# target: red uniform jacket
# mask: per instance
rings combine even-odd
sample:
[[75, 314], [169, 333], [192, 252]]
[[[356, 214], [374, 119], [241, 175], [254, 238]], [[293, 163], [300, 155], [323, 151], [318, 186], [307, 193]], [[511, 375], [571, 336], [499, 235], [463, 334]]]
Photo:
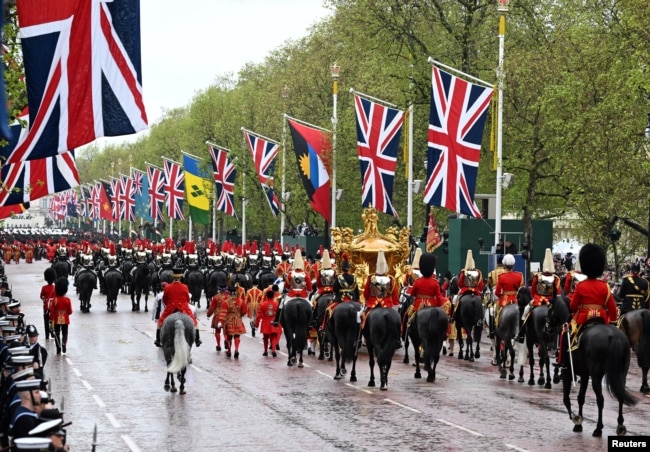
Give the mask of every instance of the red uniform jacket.
[[517, 271], [508, 271], [504, 273], [502, 273], [498, 276], [495, 293], [499, 300], [499, 306], [504, 307], [505, 305], [517, 302], [517, 293], [518, 289], [524, 286], [524, 277], [522, 273]]
[[[533, 277], [531, 287], [531, 294], [533, 298], [533, 305], [537, 307], [541, 305], [550, 303], [550, 298], [542, 294], [537, 293], [538, 277], [541, 274], [537, 273]], [[554, 279], [554, 289], [555, 295], [561, 294], [561, 286], [559, 277], [557, 275], [553, 275]]]
[[570, 304], [570, 310], [573, 314], [573, 319], [580, 325], [586, 323], [589, 319], [597, 317], [602, 318], [604, 323], [615, 322], [618, 316], [616, 303], [611, 293], [608, 283], [602, 280], [590, 278], [579, 283], [574, 292], [573, 299]]
[[223, 293], [217, 293], [212, 298], [206, 314], [208, 318], [213, 315], [211, 326], [213, 329], [217, 329], [218, 321], [219, 323], [220, 312], [223, 300], [229, 296]]
[[265, 298], [263, 302], [260, 305], [255, 325], [260, 330], [263, 335], [280, 334], [281, 328], [272, 325], [277, 311], [279, 306], [278, 300]]
[[291, 270], [291, 264], [288, 262], [284, 261], [277, 265], [277, 266], [274, 273], [276, 277], [280, 277], [284, 279], [286, 276]]
[[391, 293], [384, 297], [379, 298], [375, 296], [371, 295], [371, 280], [374, 275], [369, 275], [367, 278], [363, 293], [365, 302], [365, 308], [371, 309], [379, 305], [380, 306], [390, 308], [399, 305], [399, 291], [395, 280], [393, 276], [388, 275], [391, 281]]
[[481, 296], [484, 288], [485, 283], [484, 282], [480, 270], [477, 270], [479, 274], [479, 280], [477, 286], [473, 287], [465, 287], [465, 272], [466, 271], [462, 270], [458, 278], [459, 294], [459, 299], [463, 295], [469, 292], [479, 296]]
[[232, 336], [245, 334], [246, 330], [242, 320], [242, 316], [246, 315], [247, 307], [244, 298], [235, 295], [231, 295], [222, 298], [218, 321], [222, 323], [225, 336]]
[[253, 313], [259, 310], [260, 303], [263, 301], [263, 294], [262, 290], [255, 286], [245, 292], [245, 299], [247, 306], [247, 314], [249, 318], [253, 318]]
[[415, 311], [418, 311], [422, 307], [429, 306], [438, 307], [442, 307], [447, 300], [442, 295], [439, 283], [434, 277], [421, 277], [415, 280], [411, 288], [411, 295], [414, 300], [413, 305]]
[[54, 325], [69, 325], [70, 321], [69, 316], [73, 313], [72, 308], [72, 304], [70, 298], [63, 296], [56, 296], [52, 301], [50, 305], [50, 319]]
[[310, 279], [309, 279], [307, 274], [302, 271], [298, 269], [296, 272], [304, 276], [306, 285], [306, 289], [299, 290], [291, 288], [292, 276], [291, 277], [292, 271], [287, 274], [287, 280], [286, 284], [289, 289], [287, 297], [292, 298], [298, 297], [306, 299], [308, 295], [312, 290], [312, 284]]
[[42, 287], [40, 294], [40, 297], [43, 302], [43, 311], [48, 311], [51, 301], [56, 297], [55, 284], [47, 284]]
[[166, 317], [178, 310], [178, 311], [189, 315], [193, 320], [195, 327], [199, 324], [189, 304], [190, 298], [189, 290], [187, 286], [179, 281], [175, 281], [172, 283], [167, 285], [164, 290], [162, 300], [165, 305], [165, 309], [158, 320], [158, 326], [161, 327]]

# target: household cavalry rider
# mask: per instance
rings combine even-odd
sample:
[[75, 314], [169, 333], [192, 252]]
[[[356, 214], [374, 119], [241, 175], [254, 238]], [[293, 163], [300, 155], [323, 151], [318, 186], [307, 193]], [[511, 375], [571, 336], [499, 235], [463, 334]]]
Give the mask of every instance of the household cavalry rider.
[[517, 291], [525, 285], [524, 276], [521, 272], [513, 271], [515, 264], [515, 257], [511, 254], [507, 254], [502, 258], [502, 263], [505, 271], [499, 275], [498, 278], [495, 289], [495, 294], [498, 300], [495, 309], [495, 325], [498, 325], [499, 321], [499, 315], [503, 307], [509, 304], [517, 303]]
[[623, 300], [620, 307], [621, 316], [630, 311], [638, 309], [648, 309], [649, 285], [648, 280], [640, 276], [640, 263], [635, 263], [631, 265], [631, 273], [623, 278], [620, 289], [619, 296]]
[[364, 309], [361, 313], [361, 325], [362, 331], [365, 324], [365, 320], [370, 310], [379, 307], [391, 308], [399, 304], [398, 285], [392, 275], [388, 274], [388, 267], [383, 250], [379, 250], [377, 260], [375, 273], [368, 276], [365, 284], [363, 293], [365, 302]]
[[422, 253], [418, 258], [419, 247], [415, 254], [419, 261], [417, 263], [414, 258], [413, 266], [418, 267], [421, 276], [414, 281], [410, 292], [413, 302], [408, 311], [408, 320], [407, 325], [410, 326], [412, 320], [420, 309], [424, 307], [446, 307], [445, 311], [449, 312], [450, 306], [448, 301], [442, 294], [439, 283], [434, 274], [437, 259], [435, 255], [431, 253]]
[[462, 298], [469, 293], [481, 297], [485, 284], [483, 280], [482, 273], [476, 266], [473, 257], [472, 250], [468, 250], [467, 253], [465, 267], [460, 272], [458, 282], [459, 291], [457, 304], [454, 309], [454, 315], [459, 315]]
[[561, 285], [559, 276], [554, 273], [555, 269], [553, 257], [550, 248], [546, 248], [545, 255], [542, 267], [542, 272], [536, 273], [533, 277], [531, 285], [531, 292], [532, 300], [525, 308], [522, 317], [523, 323], [517, 338], [518, 342], [523, 342], [527, 320], [531, 310], [539, 306], [553, 302], [558, 295], [561, 294]]
[[302, 256], [301, 250], [297, 249], [295, 253], [292, 270], [287, 273], [285, 277], [285, 289], [286, 295], [282, 300], [273, 322], [273, 326], [277, 326], [280, 321], [284, 304], [287, 299], [298, 298], [302, 298], [307, 299], [308, 295], [312, 290], [312, 283], [308, 276], [304, 270], [304, 262]]
[[334, 288], [336, 303], [354, 301], [359, 301], [359, 290], [354, 275], [350, 273], [351, 268], [347, 253], [342, 253], [340, 266], [342, 273], [338, 274], [334, 283], [333, 290]]
[[564, 289], [564, 293], [567, 298], [571, 301], [577, 285], [580, 282], [586, 279], [588, 277], [582, 273], [579, 261], [577, 259], [573, 270], [569, 271], [565, 278]]
[[[322, 254], [320, 265], [320, 269], [318, 272], [316, 279], [316, 285], [317, 289], [312, 301], [313, 314], [312, 317], [312, 325], [317, 321], [318, 313], [318, 302], [321, 297], [326, 294], [334, 294], [334, 284], [336, 280], [336, 273], [334, 269], [332, 269], [329, 252], [326, 248]], [[331, 297], [328, 307], [333, 303], [334, 297]], [[325, 322], [323, 324], [324, 327]]]
[[420, 271], [420, 259], [422, 254], [422, 250], [420, 248], [416, 248], [410, 268], [404, 276], [402, 287], [404, 288], [403, 292], [405, 296], [410, 296], [412, 287], [415, 281], [423, 275]]
[[489, 272], [487, 278], [487, 286], [489, 290], [489, 294], [491, 298], [487, 303], [491, 303], [497, 299], [495, 292], [499, 276], [507, 271], [504, 267], [503, 262], [504, 255], [497, 255], [497, 259], [496, 262], [497, 264], [496, 268]]

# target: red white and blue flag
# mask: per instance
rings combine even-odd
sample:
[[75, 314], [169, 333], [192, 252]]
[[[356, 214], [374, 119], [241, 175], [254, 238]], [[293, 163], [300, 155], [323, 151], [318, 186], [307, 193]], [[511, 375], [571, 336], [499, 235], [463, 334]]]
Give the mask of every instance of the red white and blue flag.
[[183, 199], [185, 188], [184, 179], [185, 177], [180, 164], [163, 157], [165, 184], [164, 189], [166, 196], [166, 200], [169, 217], [172, 219], [181, 220], [185, 219], [182, 209], [183, 209]]
[[278, 196], [273, 187], [273, 180], [271, 177], [268, 181], [268, 185], [264, 183], [261, 184], [263, 190], [265, 194], [265, 197], [274, 217], [276, 217], [284, 208]]
[[279, 151], [279, 143], [273, 141], [258, 135], [243, 128], [244, 138], [252, 154], [256, 170], [260, 183], [265, 184], [268, 178], [272, 177], [275, 161]]
[[221, 211], [231, 216], [237, 217], [234, 205], [234, 189], [236, 177], [236, 168], [234, 164], [228, 157], [228, 150], [211, 144], [209, 144], [209, 150], [213, 166], [213, 176], [216, 186], [216, 208]]
[[164, 191], [165, 181], [162, 170], [159, 168], [149, 164], [147, 164], [147, 170], [149, 193], [149, 197], [150, 215], [152, 219], [159, 220], [163, 220], [163, 207], [165, 200], [165, 195]]
[[433, 66], [431, 105], [428, 136], [427, 171], [427, 180], [424, 192], [424, 202], [430, 206], [441, 206], [458, 213], [481, 218], [481, 213], [474, 200], [474, 196], [484, 125], [493, 92], [492, 88], [471, 83], [450, 74]]
[[133, 181], [133, 179], [126, 175], [120, 175], [120, 199], [119, 197], [120, 205], [120, 220], [135, 221], [135, 191]]
[[371, 205], [380, 211], [399, 217], [392, 204], [392, 193], [397, 161], [397, 156], [404, 119], [404, 112], [355, 95], [355, 101], [357, 140], [358, 153], [360, 164], [362, 183], [362, 208]]

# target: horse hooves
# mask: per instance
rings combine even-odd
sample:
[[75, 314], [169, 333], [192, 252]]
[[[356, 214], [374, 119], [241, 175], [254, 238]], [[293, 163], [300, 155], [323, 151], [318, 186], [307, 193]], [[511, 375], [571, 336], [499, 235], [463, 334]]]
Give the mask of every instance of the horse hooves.
[[553, 379], [553, 383], [555, 384], [559, 384], [561, 380], [561, 379], [558, 374], [558, 376], [554, 376]]
[[384, 385], [380, 387], [380, 390], [383, 391], [387, 391], [388, 387], [387, 389], [387, 385]]
[[642, 385], [640, 389], [640, 392], [644, 394], [646, 394], [650, 393], [650, 386], [646, 385]]
[[350, 382], [356, 382], [357, 380], [356, 376], [352, 375], [350, 378]]
[[518, 380], [519, 383], [523, 383], [525, 381], [523, 377], [521, 375]]
[[476, 361], [474, 359], [474, 357], [470, 357], [465, 359], [469, 360], [468, 361], [472, 362]]
[[515, 379], [515, 375], [513, 374], [509, 374], [508, 376], [508, 380], [512, 381], [513, 380]]
[[179, 394], [183, 395], [186, 394], [186, 390], [184, 388], [180, 390], [179, 393]]
[[330, 355], [327, 359], [327, 361], [331, 362], [333, 361], [333, 357], [331, 356]]
[[414, 374], [414, 378], [419, 379], [421, 379], [421, 374], [420, 372], [417, 372]]
[[303, 362], [299, 362], [297, 367], [299, 368], [303, 368], [304, 366]]
[[[458, 359], [461, 360], [463, 359], [463, 354], [461, 351], [458, 355]], [[450, 356], [453, 356], [451, 353]]]
[[501, 379], [505, 379], [507, 374], [506, 371], [501, 371], [500, 376]]
[[339, 380], [343, 377], [339, 374], [337, 374], [333, 377], [334, 379], [335, 380]]
[[347, 369], [343, 368], [342, 368], [340, 372], [341, 372], [342, 375], [346, 375], [347, 373]]
[[571, 418], [573, 422], [573, 423], [577, 425], [581, 425], [583, 420], [582, 416], [576, 415], [575, 415]]
[[528, 385], [532, 386], [536, 385], [535, 384], [534, 378], [533, 380], [532, 378], [528, 380]]
[[369, 380], [368, 387], [375, 387], [375, 382], [371, 380], [370, 382]]
[[540, 386], [544, 385], [545, 381], [546, 380], [542, 377], [540, 377], [537, 382], [538, 385]]
[[170, 387], [172, 387], [168, 384], [166, 384], [164, 385], [164, 389], [167, 393], [168, 392], [170, 391]]
[[552, 389], [552, 385], [551, 385], [550, 381], [547, 381], [545, 385], [544, 384], [544, 389]]
[[592, 434], [593, 437], [601, 437], [602, 435], [602, 429], [598, 428], [596, 428]]
[[427, 382], [431, 383], [435, 381], [435, 376], [431, 376], [433, 375], [427, 377]]
[[627, 431], [626, 427], [624, 425], [620, 425], [618, 426], [617, 427], [616, 432], [618, 436], [622, 436], [626, 435]]
[[409, 363], [409, 359], [408, 357], [404, 357], [403, 362], [404, 364], [408, 364]]
[[475, 358], [478, 359], [480, 358], [480, 352], [477, 351], [475, 354]]
[[320, 360], [324, 360], [324, 356], [320, 355], [319, 355], [317, 359]]
[[447, 349], [444, 345], [443, 347], [442, 354], [445, 355], [447, 355]]
[[574, 432], [578, 433], [583, 431], [582, 425], [574, 425], [573, 432]]
[[149, 312], [147, 307], [146, 306], [144, 311], [145, 313]]
[[170, 392], [174, 393], [177, 392], [177, 388], [174, 386], [172, 386], [170, 390]]

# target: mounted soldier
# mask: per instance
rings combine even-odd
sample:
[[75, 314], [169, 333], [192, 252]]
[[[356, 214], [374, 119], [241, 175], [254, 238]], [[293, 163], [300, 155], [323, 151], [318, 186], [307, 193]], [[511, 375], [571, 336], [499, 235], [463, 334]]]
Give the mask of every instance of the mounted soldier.
[[313, 312], [312, 319], [312, 324], [317, 323], [318, 311], [318, 304], [320, 299], [325, 295], [330, 295], [328, 301], [330, 305], [333, 302], [334, 286], [336, 279], [336, 273], [334, 269], [332, 269], [330, 257], [328, 250], [324, 250], [323, 253], [320, 264], [320, 269], [316, 278], [316, 292], [313, 297], [312, 302], [312, 308]]
[[573, 298], [573, 294], [578, 283], [588, 278], [586, 275], [582, 273], [579, 261], [577, 259], [575, 264], [574, 269], [568, 272], [565, 278], [564, 291], [564, 295], [571, 301]]
[[293, 264], [293, 269], [286, 275], [285, 282], [285, 289], [286, 294], [283, 298], [273, 323], [275, 327], [280, 320], [284, 304], [288, 299], [299, 298], [307, 299], [308, 295], [312, 290], [312, 285], [310, 280], [304, 270], [304, 260], [303, 262], [301, 251], [298, 249], [295, 253]]
[[[389, 269], [383, 250], [379, 250], [377, 260], [375, 273], [368, 276], [366, 280], [363, 293], [365, 302], [363, 311], [359, 313], [361, 322], [361, 330], [363, 331], [365, 327], [365, 323], [370, 311], [376, 308], [391, 308], [399, 305], [399, 294], [398, 285], [393, 276], [388, 273]], [[399, 337], [394, 347], [402, 348], [401, 340]]]
[[623, 278], [620, 289], [619, 296], [622, 300], [621, 307], [620, 305], [621, 316], [633, 310], [640, 309], [648, 309], [649, 291], [649, 285], [648, 280], [640, 276], [640, 264], [638, 262], [631, 264], [631, 273]]
[[[495, 327], [499, 322], [499, 315], [502, 309], [507, 305], [517, 303], [517, 293], [519, 289], [525, 285], [524, 276], [521, 272], [514, 271], [515, 259], [512, 254], [506, 254], [502, 259], [503, 271], [499, 274], [494, 293], [498, 300], [495, 309]], [[520, 333], [523, 337], [523, 327]]]
[[454, 309], [454, 315], [458, 315], [463, 296], [467, 294], [473, 294], [481, 297], [484, 289], [485, 284], [483, 280], [482, 273], [476, 266], [473, 257], [472, 250], [467, 250], [465, 267], [460, 272], [458, 279], [458, 286], [459, 290], [458, 295], [458, 300]]

